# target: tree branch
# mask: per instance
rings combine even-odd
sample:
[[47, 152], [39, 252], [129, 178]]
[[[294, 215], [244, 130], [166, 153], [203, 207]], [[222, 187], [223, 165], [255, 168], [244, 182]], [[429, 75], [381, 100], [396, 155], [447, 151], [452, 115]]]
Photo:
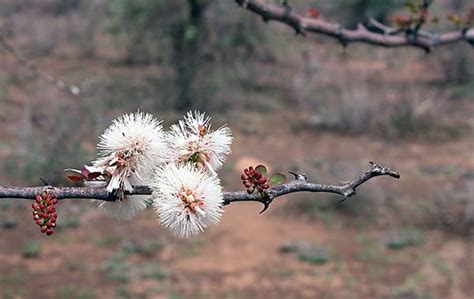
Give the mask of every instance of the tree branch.
[[424, 32], [424, 34], [408, 33], [403, 31], [389, 34], [377, 33], [369, 31], [364, 25], [359, 24], [356, 30], [344, 29], [340, 24], [303, 16], [295, 12], [287, 7], [269, 3], [263, 0], [234, 0], [238, 5], [248, 10], [261, 16], [265, 22], [272, 20], [283, 23], [293, 28], [297, 34], [305, 36], [307, 32], [329, 36], [338, 40], [345, 46], [350, 43], [363, 43], [385, 47], [414, 47], [422, 49], [429, 53], [434, 47], [464, 41], [474, 45], [474, 28], [470, 28], [456, 31], [451, 31], [443, 33], [432, 33]]
[[[383, 167], [371, 161], [371, 168], [367, 171], [352, 181], [341, 185], [327, 185], [308, 182], [306, 176], [293, 173], [296, 179], [288, 183], [276, 186], [267, 190], [267, 196], [263, 197], [257, 193], [249, 194], [245, 191], [229, 192], [224, 192], [224, 206], [236, 202], [261, 202], [264, 206], [262, 212], [266, 210], [272, 201], [276, 198], [287, 194], [299, 192], [318, 192], [340, 194], [344, 200], [352, 196], [356, 193], [356, 188], [371, 179], [378, 176], [388, 176], [399, 179], [400, 177], [399, 173], [391, 170], [387, 167]], [[35, 187], [4, 187], [0, 186], [0, 198], [13, 198], [34, 199], [36, 194], [41, 194], [46, 191], [50, 193], [59, 200], [72, 198], [77, 199], [93, 199], [107, 201], [114, 201], [118, 198], [112, 193], [107, 192], [105, 188], [87, 187], [55, 187], [51, 186]], [[136, 186], [133, 192], [126, 194], [133, 195], [149, 195], [153, 192], [146, 186]]]

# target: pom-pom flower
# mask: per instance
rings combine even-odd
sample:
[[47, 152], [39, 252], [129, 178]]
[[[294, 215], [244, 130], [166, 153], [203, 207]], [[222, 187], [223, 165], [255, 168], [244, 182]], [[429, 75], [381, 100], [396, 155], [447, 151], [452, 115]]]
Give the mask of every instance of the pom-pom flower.
[[168, 164], [158, 170], [150, 185], [153, 191], [153, 204], [156, 211], [162, 224], [169, 228], [172, 232], [181, 237], [187, 237], [195, 235], [203, 231], [208, 225], [217, 223], [220, 219], [222, 212], [223, 197], [219, 179], [215, 176], [210, 176], [206, 173], [199, 170], [190, 164]]
[[221, 167], [226, 157], [231, 151], [230, 147], [232, 142], [231, 131], [227, 126], [223, 126], [214, 131], [211, 131], [210, 118], [206, 117], [204, 113], [194, 112], [188, 112], [186, 116], [176, 124], [172, 125], [170, 131], [167, 135], [167, 140], [170, 150], [170, 161], [177, 164], [190, 163], [199, 169], [203, 169], [214, 175], [217, 170]]
[[113, 121], [113, 124], [101, 135], [98, 147], [100, 158], [93, 162], [93, 167], [88, 170], [92, 172], [98, 170], [103, 174], [110, 176], [110, 180], [107, 186], [107, 191], [112, 192], [117, 190], [122, 191], [133, 191], [133, 185], [144, 184], [152, 174], [154, 169], [165, 161], [167, 147], [162, 129], [161, 123], [150, 114], [139, 112], [125, 115]]
[[105, 213], [119, 219], [131, 219], [139, 211], [145, 208], [146, 204], [143, 196], [125, 196], [124, 191], [133, 191], [133, 185], [146, 184], [157, 167], [165, 161], [167, 149], [161, 123], [150, 114], [139, 112], [125, 115], [113, 121], [112, 125], [101, 135], [98, 147], [100, 158], [94, 161], [92, 166], [85, 167], [88, 172], [102, 174], [97, 179], [85, 183], [91, 185], [104, 184], [103, 179], [108, 180], [106, 189], [117, 194], [119, 200], [114, 202], [101, 201], [98, 205]]

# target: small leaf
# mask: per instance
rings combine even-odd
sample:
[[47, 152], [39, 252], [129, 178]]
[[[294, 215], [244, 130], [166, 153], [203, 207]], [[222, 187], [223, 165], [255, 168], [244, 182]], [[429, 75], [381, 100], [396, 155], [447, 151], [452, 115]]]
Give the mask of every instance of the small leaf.
[[262, 176], [266, 176], [267, 174], [267, 170], [265, 166], [263, 165], [259, 165], [255, 167], [255, 171], [256, 171], [262, 175]]
[[269, 180], [270, 183], [273, 184], [277, 185], [280, 184], [284, 184], [286, 181], [286, 176], [284, 174], [278, 173], [273, 175], [272, 175]]
[[78, 182], [82, 180], [83, 178], [79, 176], [73, 175], [68, 175], [67, 177], [70, 181], [74, 182]]
[[79, 170], [70, 168], [64, 169], [65, 172], [73, 172], [78, 174], [82, 174], [83, 173]]
[[87, 179], [91, 180], [96, 178], [102, 175], [101, 174], [100, 172], [91, 172], [87, 175]]
[[84, 167], [81, 169], [81, 172], [83, 176], [83, 177], [88, 178], [90, 173], [90, 171]]

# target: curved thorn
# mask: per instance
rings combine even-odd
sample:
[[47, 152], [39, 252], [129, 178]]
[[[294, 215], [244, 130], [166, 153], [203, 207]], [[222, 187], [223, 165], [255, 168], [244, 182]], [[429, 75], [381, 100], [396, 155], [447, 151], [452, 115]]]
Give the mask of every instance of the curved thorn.
[[343, 199], [339, 200], [338, 203], [341, 203], [347, 200], [349, 198], [346, 196], [344, 196]]
[[271, 202], [272, 201], [263, 201], [265, 202], [260, 202], [264, 205], [263, 209], [258, 213], [261, 214], [267, 210]]
[[295, 178], [296, 179], [298, 179], [299, 174], [295, 173], [296, 172], [289, 171], [288, 173], [292, 174]]

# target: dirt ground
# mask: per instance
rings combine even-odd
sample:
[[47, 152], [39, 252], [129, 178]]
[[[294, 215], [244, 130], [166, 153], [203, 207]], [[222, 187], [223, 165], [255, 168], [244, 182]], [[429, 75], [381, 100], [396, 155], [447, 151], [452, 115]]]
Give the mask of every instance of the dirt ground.
[[[59, 217], [65, 217], [64, 227], [49, 238], [40, 235], [30, 220], [29, 202], [4, 208], [1, 215], [17, 217], [20, 221], [15, 229], [0, 229], [0, 294], [5, 298], [449, 298], [457, 299], [472, 298], [474, 275], [474, 244], [471, 235], [460, 235], [434, 226], [418, 225], [423, 240], [414, 246], [392, 249], [383, 244], [385, 232], [409, 225], [417, 225], [416, 217], [424, 212], [412, 201], [432, 201], [434, 191], [474, 170], [472, 152], [474, 141], [471, 136], [447, 143], [422, 143], [411, 140], [396, 142], [367, 137], [352, 137], [307, 131], [292, 133], [289, 128], [250, 135], [230, 118], [229, 125], [237, 128], [233, 153], [222, 172], [225, 190], [241, 188], [237, 179], [241, 168], [261, 161], [278, 171], [295, 169], [308, 174], [310, 180], [327, 183], [348, 180], [365, 169], [371, 159], [395, 168], [403, 175], [399, 181], [389, 178], [376, 178], [360, 189], [357, 196], [341, 204], [347, 207], [370, 205], [391, 196], [395, 201], [414, 206], [413, 211], [403, 210], [409, 218], [396, 222], [389, 220], [394, 211], [384, 213], [375, 221], [354, 221], [362, 217], [326, 209], [315, 218], [294, 211], [293, 206], [305, 201], [318, 201], [321, 195], [305, 194], [277, 199], [265, 214], [259, 215], [260, 206], [256, 204], [233, 204], [226, 207], [221, 223], [198, 238], [183, 240], [173, 237], [157, 223], [151, 208], [144, 212], [135, 221], [120, 223], [103, 217], [87, 203], [61, 202]], [[323, 245], [330, 250], [330, 258], [324, 263], [311, 263], [293, 254], [279, 251], [282, 245], [301, 240]], [[25, 240], [36, 239], [40, 243], [39, 257], [24, 258]], [[293, 116], [283, 113], [279, 115], [269, 115], [263, 120], [268, 128], [275, 120], [290, 120]], [[438, 171], [421, 175], [428, 165]], [[468, 184], [468, 178], [460, 183]]]

